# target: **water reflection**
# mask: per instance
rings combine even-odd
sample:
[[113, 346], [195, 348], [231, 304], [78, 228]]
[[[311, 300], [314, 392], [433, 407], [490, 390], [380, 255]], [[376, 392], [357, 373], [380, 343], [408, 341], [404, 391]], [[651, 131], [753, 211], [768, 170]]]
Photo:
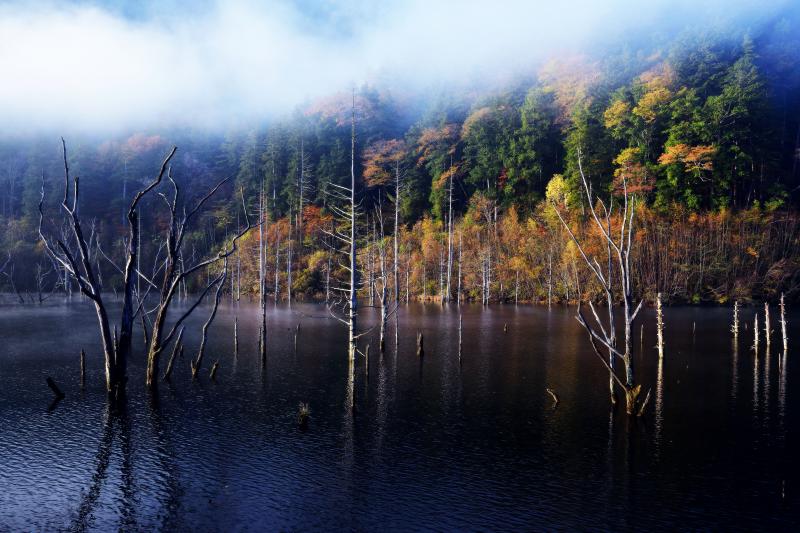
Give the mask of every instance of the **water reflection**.
[[[133, 358], [127, 405], [105, 405], [93, 316], [83, 303], [71, 306], [0, 312], [0, 327], [6, 346], [0, 357], [6, 386], [0, 389], [0, 530], [243, 530], [394, 530], [667, 529], [678, 522], [690, 529], [736, 529], [756, 518], [780, 529], [797, 530], [795, 483], [786, 434], [799, 423], [798, 396], [790, 395], [787, 354], [758, 351], [743, 357], [728, 335], [728, 311], [669, 308], [670, 351], [663, 361], [640, 338], [636, 377], [653, 389], [653, 408], [639, 421], [608, 405], [607, 370], [595, 360], [572, 309], [517, 306], [404, 306], [398, 321], [404, 341], [386, 352], [371, 351], [370, 377], [347, 358], [346, 332], [332, 320], [303, 321], [295, 355], [296, 310], [320, 311], [300, 304], [270, 309], [269, 372], [263, 367], [257, 349], [258, 307], [245, 304], [219, 314], [219, 338], [209, 338], [209, 354], [222, 360], [230, 354], [234, 312], [238, 315], [241, 344], [238, 358], [221, 365], [216, 385], [204, 378], [192, 384], [184, 359], [159, 396], [145, 393], [141, 359]], [[54, 412], [45, 413], [40, 368], [49, 370], [68, 395]], [[76, 346], [88, 347], [86, 391], [79, 395]], [[313, 417], [306, 432], [297, 430], [297, 401], [309, 402]], [[457, 347], [458, 313], [463, 313], [464, 365], [459, 369]], [[48, 328], [59, 341], [38, 341], [29, 324]], [[421, 362], [415, 352], [416, 331], [424, 330], [427, 353]], [[187, 324], [187, 345], [196, 344], [202, 322]], [[364, 331], [378, 320], [367, 308], [360, 318]], [[554, 410], [547, 388], [555, 389], [561, 401]], [[740, 388], [751, 373], [754, 391]], [[785, 499], [776, 493], [786, 479]], [[698, 331], [694, 341], [689, 334], [694, 321]], [[76, 318], [88, 326], [75, 329]], [[653, 324], [646, 309], [643, 322]]]
[[664, 365], [664, 357], [658, 357], [658, 364], [656, 386], [655, 405], [654, 438], [657, 449], [660, 447], [663, 422], [663, 411]]

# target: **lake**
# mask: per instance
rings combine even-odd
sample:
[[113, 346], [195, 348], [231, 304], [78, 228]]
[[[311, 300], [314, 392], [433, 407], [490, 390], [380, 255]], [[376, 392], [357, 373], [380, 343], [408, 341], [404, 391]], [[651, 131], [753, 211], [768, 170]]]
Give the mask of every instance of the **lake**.
[[[349, 380], [345, 326], [330, 318], [324, 306], [307, 304], [268, 306], [268, 362], [263, 369], [257, 354], [258, 310], [252, 303], [224, 301], [212, 329], [200, 379], [192, 383], [189, 369], [209, 307], [199, 308], [185, 331], [186, 353], [176, 364], [171, 384], [162, 383], [155, 398], [145, 390], [142, 332], [137, 330], [125, 404], [111, 409], [106, 401], [99, 338], [92, 306], [78, 297], [39, 305], [2, 305], [0, 318], [0, 531], [192, 530], [197, 531], [329, 530], [653, 530], [686, 529], [739, 530], [800, 528], [800, 476], [798, 472], [800, 405], [800, 365], [795, 361], [800, 343], [800, 314], [790, 313], [790, 352], [784, 360], [774, 307], [774, 335], [769, 353], [762, 338], [758, 358], [751, 349], [753, 308], [743, 308], [743, 328], [737, 350], [730, 335], [730, 308], [666, 308], [666, 354], [661, 364], [655, 347], [655, 312], [644, 309], [634, 334], [636, 374], [653, 396], [642, 419], [627, 418], [622, 405], [612, 410], [608, 398], [608, 376], [574, 317], [576, 308], [500, 305], [463, 307], [463, 361], [458, 360], [458, 307], [415, 304], [399, 308], [399, 348], [389, 327], [386, 354], [380, 354], [373, 334], [368, 377], [363, 358], [356, 360], [354, 383]], [[51, 375], [67, 396], [54, 405], [44, 377]], [[297, 425], [298, 402], [308, 402], [312, 415], [305, 430]], [[86, 387], [79, 384], [79, 351], [87, 350]], [[378, 315], [373, 308], [361, 310], [361, 329], [368, 329]], [[238, 315], [240, 347], [238, 357], [233, 350], [233, 318]], [[416, 331], [424, 332], [425, 357], [416, 357]], [[214, 359], [221, 365], [214, 380], [207, 373]], [[554, 389], [560, 400], [555, 408], [546, 388]]]

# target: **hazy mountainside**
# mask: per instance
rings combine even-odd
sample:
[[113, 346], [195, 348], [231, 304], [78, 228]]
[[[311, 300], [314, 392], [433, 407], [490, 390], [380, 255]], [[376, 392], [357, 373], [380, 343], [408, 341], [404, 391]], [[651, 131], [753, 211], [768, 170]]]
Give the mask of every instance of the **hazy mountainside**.
[[[696, 233], [702, 224], [745, 225], [764, 241], [738, 242], [729, 231], [707, 254], [720, 264], [700, 270], [699, 279], [666, 282], [664, 276], [646, 280], [645, 290], [662, 290], [677, 299], [727, 299], [735, 290], [746, 296], [793, 289], [796, 234], [794, 212], [800, 198], [800, 28], [798, 18], [787, 14], [753, 31], [651, 37], [645, 45], [617, 44], [609, 51], [563, 56], [542, 63], [536, 70], [501, 85], [462, 85], [433, 95], [399, 91], [375, 85], [316, 101], [259, 128], [223, 134], [168, 128], [103, 138], [78, 135], [68, 138], [71, 170], [81, 176], [81, 216], [94, 222], [98, 245], [111, 256], [121, 247], [127, 205], [146, 179], [152, 177], [171, 144], [179, 147], [173, 175], [192, 201], [225, 175], [234, 178], [197, 225], [190, 242], [199, 255], [243, 225], [239, 187], [257, 210], [260, 189], [264, 189], [279, 288], [295, 269], [296, 294], [321, 294], [326, 263], [320, 228], [330, 224], [330, 185], [350, 180], [350, 103], [356, 102], [356, 172], [366, 212], [361, 234], [372, 241], [376, 205], [387, 213], [386, 234], [393, 234], [394, 175], [401, 173], [400, 218], [411, 296], [431, 296], [439, 292], [452, 185], [452, 218], [466, 251], [464, 262], [465, 291], [491, 291], [491, 298], [572, 299], [588, 291], [563, 234], [548, 212], [556, 203], [579, 225], [585, 214], [580, 172], [607, 198], [620, 194], [623, 183], [641, 200], [643, 232], [656, 226]], [[48, 213], [56, 216], [63, 173], [57, 134], [4, 140], [0, 144], [0, 248], [12, 255], [17, 288], [35, 288], [36, 272], [51, 268], [37, 241], [38, 203], [43, 182]], [[143, 206], [143, 225], [150, 230], [162, 229], [167, 215], [156, 198]], [[670, 251], [654, 241], [644, 244], [642, 255], [657, 263]], [[782, 272], [769, 285], [752, 286], [777, 264]], [[106, 265], [108, 286], [115, 284], [114, 268]], [[692, 252], [675, 260], [700, 261]], [[511, 220], [519, 226], [519, 237], [512, 238]], [[538, 250], [541, 241], [559, 243]], [[247, 268], [239, 282], [248, 285]], [[553, 270], [563, 279], [555, 286]]]

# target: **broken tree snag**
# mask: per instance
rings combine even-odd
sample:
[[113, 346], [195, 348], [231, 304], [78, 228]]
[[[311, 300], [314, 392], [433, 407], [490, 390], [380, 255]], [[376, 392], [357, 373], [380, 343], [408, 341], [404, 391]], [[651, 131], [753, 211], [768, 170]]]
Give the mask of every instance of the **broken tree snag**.
[[757, 355], [759, 344], [759, 324], [757, 311], [754, 317], [754, 335], [753, 348]]
[[503, 330], [504, 333], [507, 333], [508, 331], [508, 324], [506, 323], [504, 323]]
[[85, 384], [85, 351], [82, 349], [80, 353], [80, 384], [81, 388], [83, 388]]
[[732, 334], [733, 332], [734, 340], [738, 340], [739, 326], [739, 303], [737, 299], [734, 303], [733, 318], [733, 323], [731, 329]]
[[176, 356], [180, 351], [182, 357], [183, 346], [182, 348], [182, 338], [184, 331], [184, 327], [182, 327], [180, 331], [176, 340], [164, 374], [162, 380], [169, 381], [173, 369]]
[[302, 428], [307, 427], [308, 421], [310, 417], [310, 411], [309, 404], [307, 403], [300, 402], [298, 408], [297, 424]]
[[782, 292], [780, 300], [780, 318], [781, 328], [783, 343], [783, 350], [785, 356], [788, 352], [788, 343], [787, 324], [785, 312], [785, 306], [784, 295]]
[[217, 359], [212, 365], [209, 376], [213, 381], [214, 379], [219, 366], [219, 362]]
[[769, 306], [767, 302], [765, 302], [764, 305], [765, 321], [764, 325], [765, 333], [765, 338], [767, 349], [769, 349], [771, 342], [771, 328], [769, 310]]
[[555, 408], [559, 403], [559, 399], [556, 393], [551, 389], [550, 388], [546, 388], [547, 393], [552, 397], [553, 401], [552, 407]]
[[56, 384], [51, 377], [47, 377], [46, 382], [48, 386], [52, 391], [57, 399], [64, 399], [65, 395]]
[[208, 335], [208, 330], [216, 315], [220, 301], [222, 292], [227, 276], [228, 265], [226, 256], [223, 261], [223, 266], [222, 273], [216, 279], [212, 281], [209, 287], [216, 283], [217, 285], [212, 310], [207, 320], [204, 324], [202, 330], [201, 342], [196, 359], [191, 363], [192, 373], [192, 379], [196, 379], [198, 371], [201, 367], [203, 357]]
[[424, 347], [423, 345], [424, 341], [422, 332], [418, 332], [417, 335], [417, 356], [420, 357], [424, 356]]
[[648, 389], [648, 391], [645, 398], [640, 407], [637, 413], [637, 416], [640, 417], [643, 415], [649, 402], [651, 395], [651, 389]]
[[300, 324], [298, 321], [294, 335], [294, 349], [295, 355], [297, 352], [297, 343], [299, 335], [300, 329]]
[[238, 356], [239, 347], [238, 334], [238, 316], [234, 316], [234, 354], [237, 358]]
[[657, 306], [656, 308], [657, 312], [657, 345], [660, 359], [663, 359], [664, 340], [663, 335], [664, 324], [663, 321], [663, 314], [661, 297], [661, 293], [658, 293], [656, 302]]

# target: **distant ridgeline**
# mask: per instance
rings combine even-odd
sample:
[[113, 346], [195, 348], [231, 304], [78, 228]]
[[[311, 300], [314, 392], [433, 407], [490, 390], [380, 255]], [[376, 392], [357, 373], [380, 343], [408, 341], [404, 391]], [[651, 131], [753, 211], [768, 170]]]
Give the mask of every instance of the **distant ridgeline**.
[[[394, 263], [395, 202], [399, 200], [398, 287], [401, 298], [440, 298], [449, 272], [452, 298], [497, 301], [572, 301], [595, 297], [599, 292], [554, 208], [590, 248], [605, 246], [588, 222], [581, 173], [618, 218], [623, 187], [635, 198], [633, 262], [636, 290], [651, 296], [658, 291], [671, 301], [700, 302], [771, 298], [782, 291], [795, 300], [800, 279], [800, 217], [800, 26], [795, 18], [775, 20], [757, 34], [683, 37], [638, 49], [620, 48], [614, 53], [556, 58], [502, 88], [460, 88], [435, 96], [364, 87], [355, 91], [356, 173], [363, 212], [359, 220], [361, 282], [367, 299], [380, 276], [380, 259]], [[121, 275], [105, 257], [121, 258], [126, 232], [125, 212], [135, 192], [155, 173], [172, 143], [179, 147], [172, 174], [192, 202], [222, 176], [235, 177], [211, 203], [185, 248], [201, 256], [245, 225], [241, 196], [245, 197], [250, 218], [266, 206], [267, 288], [285, 298], [290, 279], [294, 298], [324, 298], [330, 278], [345, 276], [338, 260], [331, 258], [325, 231], [333, 226], [331, 184], [350, 184], [350, 94], [342, 94], [304, 106], [289, 117], [256, 129], [225, 134], [169, 129], [102, 139], [68, 138], [71, 171], [81, 176], [81, 217], [93, 234], [95, 253], [108, 291], [119, 287]], [[64, 193], [58, 135], [0, 141], [0, 266], [9, 258], [0, 281], [5, 291], [37, 292], [70, 290], [37, 239], [39, 193], [44, 178], [46, 213], [54, 217]], [[142, 206], [142, 260], [154, 262], [168, 214], [161, 199], [152, 195]], [[246, 236], [230, 279], [238, 293], [256, 293], [258, 286], [257, 230]], [[59, 219], [44, 221], [57, 228]]]

